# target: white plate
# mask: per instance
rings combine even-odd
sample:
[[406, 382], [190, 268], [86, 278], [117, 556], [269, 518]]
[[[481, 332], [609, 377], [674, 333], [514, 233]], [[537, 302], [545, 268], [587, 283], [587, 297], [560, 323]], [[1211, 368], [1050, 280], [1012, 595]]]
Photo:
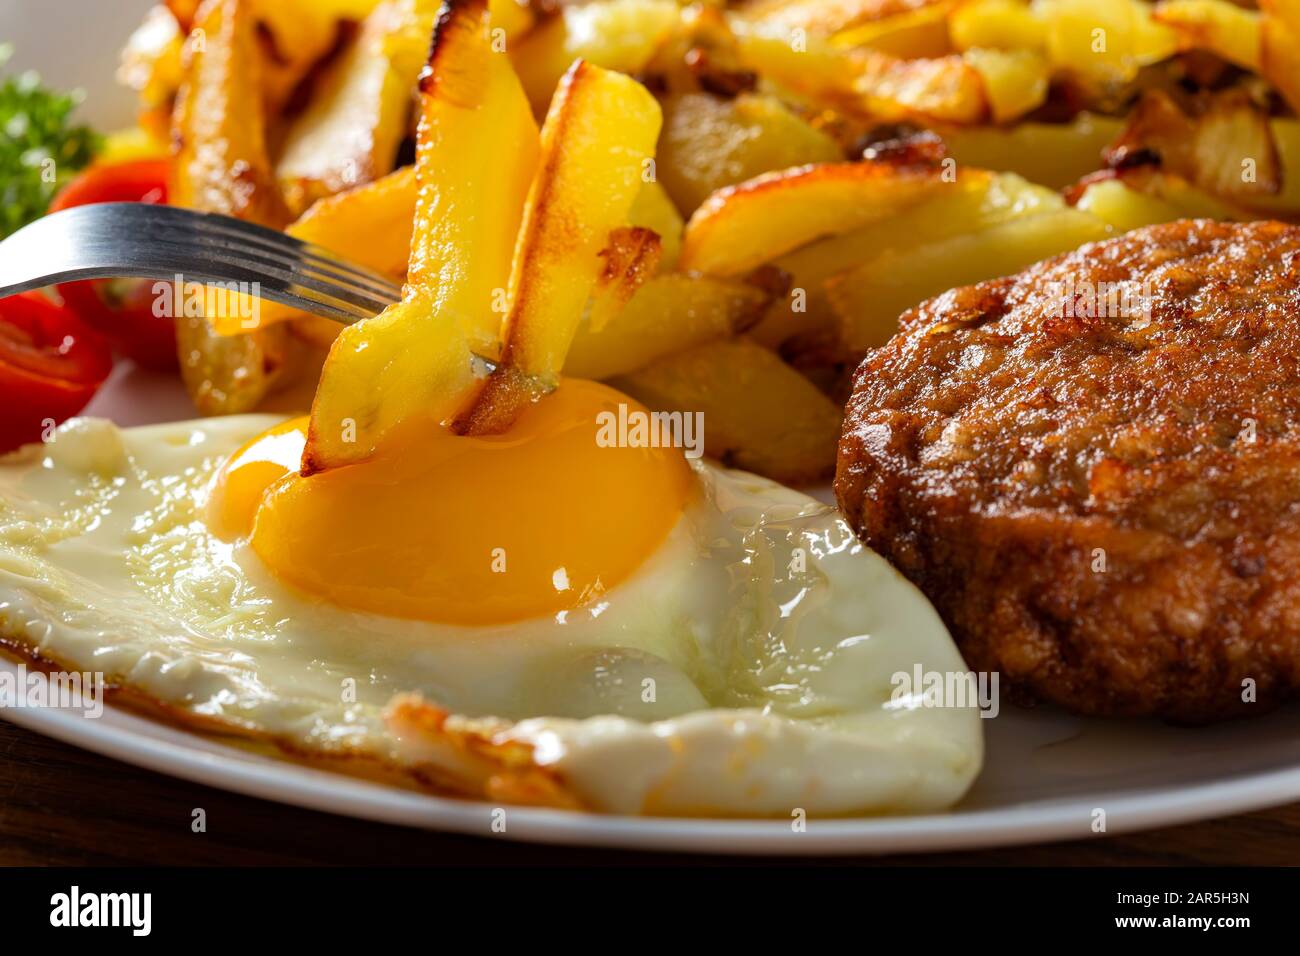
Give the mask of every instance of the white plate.
[[[5, 709], [0, 715], [16, 724], [129, 763], [223, 789], [318, 810], [391, 823], [469, 834], [544, 843], [744, 854], [874, 854], [975, 848], [1097, 836], [1093, 828], [1098, 809], [1104, 811], [1107, 835], [1248, 811], [1300, 798], [1300, 742], [1294, 709], [1256, 722], [1203, 729], [1177, 729], [1144, 722], [1105, 723], [1042, 713], [1010, 712], [988, 721], [988, 762], [973, 791], [959, 807], [948, 814], [897, 818], [810, 820], [802, 833], [784, 821], [679, 820], [604, 816], [508, 807], [503, 834], [493, 829], [493, 807], [405, 791], [257, 755], [108, 706], [98, 720], [54, 709]], [[0, 670], [16, 671], [18, 666], [0, 658]]]
[[[696, 821], [603, 817], [539, 810], [509, 809], [504, 837], [529, 841], [648, 849], [748, 853], [839, 854], [957, 849], [1089, 837], [1102, 810], [1108, 834], [1181, 823], [1300, 800], [1300, 739], [1297, 707], [1257, 721], [1185, 730], [1150, 722], [1084, 721], [1049, 711], [1027, 712], [1008, 708], [987, 723], [987, 766], [970, 795], [950, 814], [908, 818], [812, 820], [801, 834], [784, 821]], [[491, 836], [491, 807], [408, 792], [262, 757], [110, 707], [98, 721], [59, 710], [3, 710], [0, 715], [18, 724], [111, 757], [209, 785], [310, 808], [387, 822]], [[94, 121], [108, 127], [129, 121], [131, 99], [114, 93], [109, 83], [118, 48], [148, 0], [47, 0], [35, 13], [28, 2], [0, 0], [0, 37], [16, 42], [16, 65], [38, 67], [51, 83], [88, 86], [87, 112]], [[173, 380], [136, 372], [124, 364], [88, 411], [130, 425], [190, 417], [194, 412]]]
[[[961, 849], [1094, 836], [1098, 810], [1105, 812], [1105, 834], [1165, 826], [1300, 800], [1300, 707], [1257, 720], [1203, 728], [1177, 728], [1150, 721], [1081, 720], [1049, 710], [1025, 711], [1008, 707], [986, 723], [987, 764], [971, 793], [952, 813], [922, 817], [809, 821], [806, 832], [797, 832], [785, 821], [696, 821], [602, 817], [522, 808], [508, 810], [504, 837], [538, 842], [735, 853], [847, 854]], [[268, 758], [110, 707], [99, 720], [60, 710], [0, 710], [0, 717], [76, 745], [141, 766], [221, 788], [306, 807], [392, 823], [491, 836], [491, 807], [400, 790]], [[130, 426], [193, 417], [194, 411], [175, 378], [138, 371], [124, 362], [86, 411]]]

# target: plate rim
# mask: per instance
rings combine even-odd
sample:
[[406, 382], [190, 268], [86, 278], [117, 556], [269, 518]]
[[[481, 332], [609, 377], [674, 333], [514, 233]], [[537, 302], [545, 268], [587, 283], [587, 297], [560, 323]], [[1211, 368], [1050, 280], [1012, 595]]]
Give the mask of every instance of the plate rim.
[[[904, 854], [984, 849], [1109, 836], [1253, 811], [1300, 800], [1300, 765], [1228, 777], [1187, 786], [1144, 788], [1105, 798], [1106, 832], [1091, 832], [1091, 808], [1100, 801], [1086, 795], [952, 813], [886, 817], [810, 819], [804, 832], [795, 832], [787, 821], [636, 817], [525, 807], [507, 807], [505, 833], [492, 831], [494, 804], [420, 793], [245, 751], [209, 736], [153, 719], [115, 705], [104, 705], [110, 720], [88, 719], [79, 712], [49, 708], [0, 708], [0, 719], [80, 748], [155, 772], [242, 795], [357, 819], [490, 839], [611, 849], [732, 855], [829, 856]], [[18, 673], [21, 664], [0, 657], [0, 668]]]

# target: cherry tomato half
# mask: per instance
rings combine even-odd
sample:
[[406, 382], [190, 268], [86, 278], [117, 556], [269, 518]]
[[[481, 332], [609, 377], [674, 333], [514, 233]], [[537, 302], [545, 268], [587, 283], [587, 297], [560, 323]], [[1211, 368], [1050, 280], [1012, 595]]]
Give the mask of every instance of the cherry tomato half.
[[[59, 295], [86, 323], [106, 336], [120, 352], [146, 367], [163, 370], [174, 369], [177, 365], [174, 323], [170, 317], [153, 315], [153, 280], [115, 279], [65, 283], [58, 287]], [[55, 199], [50, 212], [88, 204], [125, 201], [152, 203], [166, 203], [169, 160], [136, 161], [92, 166], [68, 184]]]
[[37, 291], [0, 299], [0, 410], [0, 452], [9, 451], [25, 443], [40, 440], [48, 423], [59, 423], [83, 410], [113, 368], [111, 353], [104, 339], [84, 326], [71, 311], [50, 301]]

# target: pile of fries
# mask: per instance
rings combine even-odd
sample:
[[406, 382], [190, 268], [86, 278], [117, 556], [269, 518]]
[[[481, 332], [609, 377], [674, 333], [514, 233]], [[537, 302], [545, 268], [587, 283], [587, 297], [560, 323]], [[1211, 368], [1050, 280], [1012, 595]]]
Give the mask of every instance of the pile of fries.
[[141, 127], [173, 156], [172, 202], [282, 228], [406, 281], [403, 303], [349, 328], [263, 302], [257, 329], [213, 317], [181, 320], [180, 345], [185, 384], [204, 413], [249, 411], [296, 377], [319, 375], [306, 468], [320, 471], [363, 458], [404, 422], [431, 418], [465, 433], [499, 432], [564, 374], [606, 380], [657, 409], [704, 411], [709, 454], [786, 482], [814, 481], [832, 471], [845, 371], [895, 332], [899, 313], [929, 297], [1141, 225], [1193, 216], [1233, 219], [1300, 217], [1300, 0], [1261, 0], [1260, 9], [1222, 0], [763, 0], [732, 4], [667, 0], [203, 0], [174, 0], [152, 11], [125, 51], [122, 75], [142, 96]]

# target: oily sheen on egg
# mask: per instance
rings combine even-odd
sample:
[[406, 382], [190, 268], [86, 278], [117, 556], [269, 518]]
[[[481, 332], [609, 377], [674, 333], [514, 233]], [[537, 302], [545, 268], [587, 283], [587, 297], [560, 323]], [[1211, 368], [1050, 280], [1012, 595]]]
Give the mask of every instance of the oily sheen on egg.
[[[283, 487], [271, 464], [246, 473], [226, 464], [241, 450], [296, 431], [268, 415], [238, 417], [125, 430], [95, 419], [70, 422], [46, 446], [34, 446], [0, 463], [0, 634], [13, 645], [70, 669], [93, 670], [181, 715], [284, 744], [305, 755], [359, 754], [427, 779], [456, 780], [463, 767], [391, 713], [390, 701], [411, 693], [519, 748], [590, 810], [625, 813], [763, 815], [917, 812], [948, 807], [964, 793], [982, 763], [981, 721], [974, 709], [931, 708], [891, 699], [895, 672], [965, 670], [945, 628], [924, 598], [880, 558], [860, 545], [834, 510], [764, 479], [697, 461], [685, 466], [688, 488], [669, 527], [625, 577], [572, 604], [513, 621], [459, 624], [348, 607], [282, 576], [238, 529], [261, 523], [259, 497]], [[607, 537], [654, 504], [631, 497]], [[230, 500], [220, 506], [210, 492], [222, 482]], [[571, 463], [555, 461], [550, 471], [575, 470]], [[288, 468], [297, 439], [286, 437]], [[507, 509], [496, 491], [483, 496]]]

